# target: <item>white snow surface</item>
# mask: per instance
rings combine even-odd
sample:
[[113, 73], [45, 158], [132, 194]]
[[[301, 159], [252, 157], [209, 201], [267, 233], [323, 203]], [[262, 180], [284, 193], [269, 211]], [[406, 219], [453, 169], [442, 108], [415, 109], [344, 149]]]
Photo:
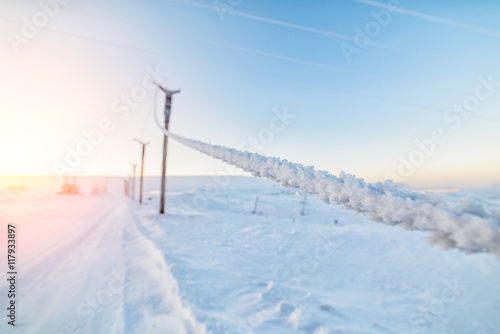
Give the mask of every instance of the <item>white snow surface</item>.
[[[424, 232], [407, 233], [398, 228], [370, 223], [365, 217], [307, 197], [293, 188], [285, 188], [264, 179], [228, 176], [217, 181], [211, 177], [168, 177], [167, 182], [166, 215], [158, 214], [159, 178], [146, 178], [144, 203], [140, 204], [123, 196], [121, 178], [108, 184], [116, 193], [92, 196], [84, 185], [82, 195], [57, 195], [45, 192], [22, 192], [0, 191], [1, 247], [5, 249], [7, 222], [16, 224], [18, 248], [17, 326], [13, 329], [4, 320], [0, 325], [0, 333], [165, 333], [169, 334], [200, 333], [225, 334], [271, 333], [345, 334], [372, 333], [495, 334], [500, 326], [500, 263], [493, 255], [485, 253], [469, 254], [453, 249], [445, 252], [423, 242]], [[469, 195], [494, 203], [500, 201], [500, 188], [483, 193], [465, 192], [444, 196], [443, 200], [449, 201]], [[1, 304], [5, 306], [7, 290], [6, 280], [2, 280], [0, 287]], [[0, 257], [0, 267], [6, 268], [6, 257]], [[257, 195], [259, 199], [256, 212], [252, 214]]]
[[446, 249], [456, 248], [469, 252], [488, 252], [494, 254], [500, 259], [500, 206], [470, 195], [456, 198], [446, 198], [441, 194], [430, 193], [420, 194], [388, 181], [371, 184], [350, 174], [341, 172], [339, 176], [335, 176], [325, 171], [315, 170], [313, 166], [305, 166], [282, 159], [210, 144], [176, 135], [164, 129], [159, 125], [163, 132], [172, 139], [203, 153], [249, 172], [256, 176], [266, 178], [279, 183], [283, 186], [297, 188], [304, 194], [315, 194], [316, 198], [327, 203], [339, 204], [345, 209], [364, 214], [371, 220], [389, 225], [397, 225], [406, 230], [417, 230], [433, 233], [426, 239], [432, 244], [436, 244]]

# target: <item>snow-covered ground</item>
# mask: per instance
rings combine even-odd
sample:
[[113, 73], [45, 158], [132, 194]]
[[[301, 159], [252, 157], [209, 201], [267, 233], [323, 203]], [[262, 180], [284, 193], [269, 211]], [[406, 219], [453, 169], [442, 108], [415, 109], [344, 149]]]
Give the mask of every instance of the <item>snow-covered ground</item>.
[[[169, 178], [166, 215], [158, 215], [158, 179], [147, 178], [144, 204], [140, 205], [121, 195], [121, 180], [110, 180], [110, 193], [105, 195], [60, 195], [42, 191], [0, 191], [1, 249], [5, 250], [7, 222], [15, 223], [17, 229], [18, 257], [18, 291], [16, 328], [7, 325], [6, 316], [0, 327], [0, 333], [313, 333], [498, 333], [500, 326], [500, 261], [492, 254], [467, 255], [456, 250], [442, 250], [425, 243], [427, 234], [374, 223], [308, 196], [302, 216], [304, 195], [261, 179], [236, 177], [216, 182], [210, 177], [175, 178]], [[499, 203], [500, 188], [478, 193], [489, 201]], [[0, 284], [0, 303], [6, 307], [8, 287], [5, 278]], [[1, 257], [0, 267], [6, 268], [6, 254]], [[257, 210], [253, 212], [257, 195]]]

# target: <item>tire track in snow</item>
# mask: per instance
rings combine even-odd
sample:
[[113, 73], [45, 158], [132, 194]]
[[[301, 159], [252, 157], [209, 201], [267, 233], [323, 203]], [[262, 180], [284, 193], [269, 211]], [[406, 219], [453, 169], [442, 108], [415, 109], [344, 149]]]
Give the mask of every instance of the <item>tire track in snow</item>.
[[[110, 210], [109, 207], [103, 207], [97, 215], [97, 218], [82, 231], [74, 236], [69, 236], [62, 245], [54, 243], [52, 247], [48, 248], [24, 261], [22, 262], [23, 271], [27, 272], [36, 271], [44, 266], [43, 262], [39, 260], [42, 258], [53, 258], [55, 253], [62, 253], [67, 256], [76, 249], [75, 246], [83, 243], [87, 239], [93, 235], [98, 226], [108, 219], [114, 212], [113, 205]], [[80, 207], [75, 205], [69, 209], [65, 208], [57, 212], [59, 214], [74, 211], [75, 208]]]
[[[51, 247], [36, 257], [32, 257], [28, 269], [22, 269], [26, 278], [22, 289], [30, 295], [34, 295], [29, 298], [30, 306], [43, 304], [43, 308], [37, 312], [28, 312], [21, 320], [20, 327], [24, 333], [31, 333], [52, 332], [55, 328], [64, 329], [68, 324], [73, 323], [78, 327], [74, 330], [84, 333], [92, 333], [105, 327], [109, 333], [116, 333], [120, 326], [111, 315], [116, 315], [116, 309], [109, 305], [100, 305], [102, 309], [95, 312], [92, 321], [85, 321], [79, 313], [79, 307], [91, 297], [96, 297], [95, 289], [102, 288], [103, 281], [107, 283], [106, 276], [102, 273], [108, 273], [109, 265], [118, 260], [108, 251], [113, 245], [112, 235], [116, 233], [116, 229], [120, 222], [116, 220], [117, 209], [115, 205], [107, 205], [100, 208], [99, 213], [92, 223], [74, 237], [69, 239], [62, 245]], [[108, 253], [104, 258], [99, 252]], [[56, 211], [59, 215], [66, 210]], [[34, 319], [26, 316], [33, 315]]]

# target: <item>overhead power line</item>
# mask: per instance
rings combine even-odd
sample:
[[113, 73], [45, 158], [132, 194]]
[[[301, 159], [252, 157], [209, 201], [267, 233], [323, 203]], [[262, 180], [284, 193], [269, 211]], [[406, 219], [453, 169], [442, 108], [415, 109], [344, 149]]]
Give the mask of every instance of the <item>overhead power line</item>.
[[[371, 184], [350, 174], [343, 172], [336, 176], [320, 170], [315, 170], [313, 166], [306, 166], [277, 158], [207, 143], [179, 136], [163, 128], [155, 112], [156, 123], [163, 133], [180, 143], [209, 156], [249, 172], [254, 176], [269, 179], [283, 186], [297, 188], [304, 194], [314, 194], [316, 198], [325, 202], [340, 205], [345, 209], [366, 214], [370, 220], [392, 226], [399, 226], [407, 230], [418, 230], [431, 233], [430, 241], [445, 248], [455, 248], [469, 252], [483, 252], [493, 254], [500, 258], [500, 227], [498, 223], [498, 214], [482, 203], [478, 203], [474, 206], [464, 206], [462, 201], [452, 201], [432, 193], [420, 194], [410, 191], [391, 182]], [[466, 231], [475, 231], [478, 233], [470, 233]]]
[[[500, 37], [500, 32], [493, 30], [475, 26], [439, 17], [410, 10], [404, 8], [400, 8], [398, 13], [400, 13], [420, 19], [453, 27], [474, 32], [495, 37]], [[370, 6], [387, 9], [389, 5], [378, 2], [371, 0], [352, 0], [352, 1], [365, 4]]]
[[[198, 64], [209, 67], [231, 71], [262, 78], [275, 80], [300, 86], [318, 89], [355, 96], [381, 101], [387, 103], [424, 110], [443, 112], [443, 110], [439, 108], [405, 102], [383, 97], [346, 90], [339, 89], [316, 84], [311, 84], [298, 81], [250, 71], [225, 66], [203, 61], [197, 59], [179, 56], [163, 52], [155, 51], [104, 40], [92, 37], [84, 36], [72, 33], [64, 32], [50, 28], [44, 27], [39, 29], [55, 34], [89, 41], [137, 52], [168, 57], [174, 59]], [[0, 16], [0, 20], [10, 22], [16, 24], [21, 24], [24, 22]], [[479, 116], [474, 116], [478, 118], [483, 118]], [[491, 121], [495, 119], [487, 119]]]
[[[228, 14], [241, 17], [248, 19], [267, 23], [307, 32], [330, 37], [354, 42], [356, 41], [355, 37], [350, 36], [319, 29], [296, 24], [282, 21], [245, 13], [229, 9], [225, 9], [225, 14]], [[457, 61], [453, 59], [433, 54], [407, 48], [404, 48], [388, 44], [371, 41], [366, 41], [367, 44], [378, 48], [382, 48], [405, 53], [436, 59], [447, 61]], [[200, 3], [195, 1], [185, 0], [170, 0], [177, 2], [213, 11], [217, 11], [216, 7], [209, 5]]]
[[107, 21], [139, 28], [151, 31], [161, 35], [168, 35], [175, 36], [205, 44], [223, 47], [251, 54], [254, 54], [282, 60], [335, 71], [381, 80], [389, 82], [427, 89], [434, 91], [437, 90], [448, 93], [459, 94], [464, 94], [466, 93], [429, 85], [420, 85], [413, 82], [373, 74], [330, 65], [287, 56], [235, 45], [196, 37], [181, 33], [169, 31], [165, 29], [160, 29], [156, 27], [109, 17], [100, 14], [92, 13], [68, 7], [64, 7], [63, 10], [69, 11], [86, 16], [95, 17]]

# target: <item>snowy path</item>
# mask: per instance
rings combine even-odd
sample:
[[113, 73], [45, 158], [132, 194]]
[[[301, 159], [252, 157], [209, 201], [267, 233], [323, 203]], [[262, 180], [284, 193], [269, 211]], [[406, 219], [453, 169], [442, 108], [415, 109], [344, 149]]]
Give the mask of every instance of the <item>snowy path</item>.
[[[0, 332], [41, 333], [204, 333], [203, 327], [196, 323], [189, 310], [183, 304], [177, 292], [177, 284], [170, 273], [162, 255], [154, 247], [136, 228], [125, 199], [121, 196], [63, 196], [51, 195], [16, 199], [12, 201], [2, 200], [0, 208], [2, 223], [13, 222], [18, 228], [18, 281], [18, 322], [14, 331], [3, 322]], [[6, 285], [2, 279], [0, 295], [6, 296]], [[30, 202], [30, 212], [25, 212], [26, 200]], [[1, 239], [5, 244], [5, 234], [2, 230]], [[5, 260], [0, 264], [5, 268]]]

